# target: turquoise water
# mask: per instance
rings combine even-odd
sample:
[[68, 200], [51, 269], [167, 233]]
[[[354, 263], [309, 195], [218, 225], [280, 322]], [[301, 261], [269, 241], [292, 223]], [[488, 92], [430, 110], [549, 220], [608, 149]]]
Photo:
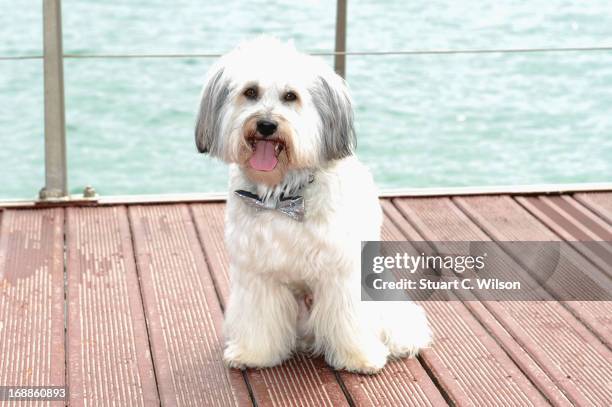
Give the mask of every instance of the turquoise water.
[[[350, 56], [347, 60], [347, 78], [355, 99], [360, 158], [370, 166], [381, 188], [463, 186], [612, 181], [612, 52], [572, 53], [411, 56]], [[70, 191], [77, 193], [88, 183], [104, 194], [225, 191], [226, 166], [196, 153], [193, 141], [193, 125], [202, 78], [212, 59], [66, 59], [65, 70]], [[225, 52], [241, 40], [264, 31], [286, 39], [292, 38], [302, 50], [329, 51], [334, 45], [335, 1], [232, 1], [204, 3], [193, 0], [172, 2], [154, 1], [107, 2], [63, 0], [65, 53], [196, 53]], [[348, 18], [348, 49], [356, 51], [449, 48], [480, 48], [600, 46], [612, 45], [612, 7], [608, 1], [462, 1], [440, 0], [415, 2], [350, 0]], [[38, 60], [0, 61], [0, 198], [32, 198], [43, 184], [43, 106], [42, 61]], [[41, 1], [19, 2], [0, 0], [0, 55], [34, 55], [42, 53]]]

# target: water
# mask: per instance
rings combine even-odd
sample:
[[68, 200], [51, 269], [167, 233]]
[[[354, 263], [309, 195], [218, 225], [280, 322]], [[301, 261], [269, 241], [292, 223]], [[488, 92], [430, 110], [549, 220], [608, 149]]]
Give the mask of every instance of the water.
[[[350, 56], [347, 60], [347, 78], [355, 100], [360, 157], [370, 166], [381, 188], [467, 186], [612, 181], [612, 52], [574, 53], [413, 56]], [[196, 153], [193, 141], [193, 123], [203, 76], [212, 59], [66, 59], [65, 70], [70, 191], [77, 194], [88, 183], [104, 194], [225, 191], [226, 166]], [[230, 1], [220, 2], [176, 1], [171, 8], [166, 1], [106, 1], [63, 0], [65, 53], [193, 53], [226, 52], [241, 40], [264, 31], [295, 42], [299, 48], [312, 51], [332, 50], [334, 42], [335, 1]], [[612, 8], [608, 1], [463, 1], [439, 0], [423, 2], [350, 0], [348, 11], [348, 50], [374, 50], [600, 46], [612, 44]], [[42, 60], [0, 61], [0, 198], [32, 198], [44, 182]], [[19, 2], [0, 0], [0, 55], [34, 55], [42, 53], [41, 1]]]

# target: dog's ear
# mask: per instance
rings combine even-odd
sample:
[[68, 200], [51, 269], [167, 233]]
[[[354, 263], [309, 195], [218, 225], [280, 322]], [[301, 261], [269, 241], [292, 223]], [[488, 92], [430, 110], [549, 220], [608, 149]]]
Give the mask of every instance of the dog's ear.
[[201, 100], [198, 114], [196, 122], [195, 135], [196, 145], [200, 153], [209, 153], [214, 156], [220, 156], [222, 143], [221, 134], [222, 115], [228, 101], [230, 91], [229, 86], [229, 81], [224, 75], [224, 69], [222, 65], [216, 65], [209, 73], [201, 95]]
[[356, 147], [356, 137], [353, 122], [353, 111], [350, 96], [345, 81], [328, 67], [325, 74], [319, 75], [315, 81], [314, 85], [310, 90], [314, 104], [319, 114], [321, 121], [321, 126], [320, 133], [322, 141], [323, 156], [328, 160], [340, 159], [352, 155]]

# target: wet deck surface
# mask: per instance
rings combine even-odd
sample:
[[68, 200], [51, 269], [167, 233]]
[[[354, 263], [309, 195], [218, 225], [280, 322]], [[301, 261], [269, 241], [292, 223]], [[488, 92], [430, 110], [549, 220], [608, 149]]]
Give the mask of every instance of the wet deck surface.
[[[429, 301], [424, 303], [436, 337], [433, 347], [423, 351], [419, 358], [391, 362], [380, 375], [365, 376], [333, 371], [320, 359], [297, 356], [281, 366], [263, 370], [231, 371], [222, 364], [221, 322], [228, 293], [228, 257], [223, 244], [223, 203], [181, 204], [26, 209], [7, 209], [0, 212], [0, 385], [68, 385], [71, 405], [162, 405], [167, 406], [258, 405], [263, 406], [308, 405], [439, 406], [449, 403], [462, 406], [481, 405], [612, 405], [612, 302], [569, 302]], [[561, 196], [489, 196], [386, 199], [382, 201], [386, 217], [382, 238], [386, 240], [612, 240], [612, 193], [581, 193]], [[584, 253], [567, 273], [578, 278], [612, 278], [606, 272], [612, 252]], [[43, 405], [23, 402], [14, 405]]]

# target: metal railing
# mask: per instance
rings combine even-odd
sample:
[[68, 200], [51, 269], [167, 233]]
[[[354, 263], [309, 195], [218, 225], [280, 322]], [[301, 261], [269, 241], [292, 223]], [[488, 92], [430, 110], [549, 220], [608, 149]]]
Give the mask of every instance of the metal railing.
[[61, 0], [43, 0], [44, 47], [44, 102], [45, 110], [44, 114], [45, 160], [45, 185], [41, 190], [38, 197], [42, 200], [47, 200], [68, 197], [66, 141], [63, 65], [63, 57], [61, 11]]
[[347, 0], [338, 0], [337, 3], [336, 19], [335, 42], [334, 68], [337, 74], [345, 78], [346, 70], [346, 42], [347, 20]]
[[[222, 56], [218, 53], [138, 54], [63, 54], [62, 36], [61, 0], [43, 0], [44, 50], [43, 55], [0, 56], [0, 60], [20, 60], [43, 59], [44, 65], [45, 178], [45, 185], [38, 194], [41, 201], [69, 199], [67, 176], [67, 163], [64, 92], [63, 59], [68, 58], [207, 58]], [[310, 52], [314, 55], [334, 56], [334, 70], [341, 76], [346, 76], [346, 56], [383, 55], [419, 55], [464, 54], [518, 53], [612, 51], [612, 46], [598, 46], [576, 47], [479, 49], [456, 49], [367, 51], [346, 51], [347, 25], [347, 0], [336, 0], [335, 48], [333, 52]], [[86, 187], [83, 197], [88, 198], [96, 194], [92, 187]]]

